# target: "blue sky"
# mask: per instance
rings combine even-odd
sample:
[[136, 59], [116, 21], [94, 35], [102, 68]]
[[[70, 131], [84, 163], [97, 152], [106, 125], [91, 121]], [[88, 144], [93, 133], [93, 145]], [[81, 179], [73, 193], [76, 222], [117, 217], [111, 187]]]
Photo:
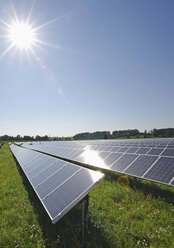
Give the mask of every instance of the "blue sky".
[[0, 37], [0, 135], [6, 134], [13, 135], [33, 135], [70, 136], [81, 132], [103, 130], [112, 131], [116, 130], [137, 128], [142, 131], [155, 128], [174, 127], [174, 47], [174, 31], [173, 27], [174, 19], [174, 2], [170, 0], [153, 0], [149, 1], [145, 0], [68, 0], [38, 0], [34, 2], [27, 0], [18, 0], [10, 1], [0, 1], [0, 36], [4, 35], [8, 31], [3, 29], [2, 19], [9, 24], [14, 17], [12, 9], [14, 8], [20, 21], [25, 21], [32, 7], [30, 21], [34, 28], [55, 19], [55, 20], [38, 31], [37, 37], [45, 44], [41, 44], [37, 47], [33, 46], [34, 55], [28, 51], [28, 55], [24, 50], [12, 48], [5, 56], [1, 55], [10, 44], [7, 38]]

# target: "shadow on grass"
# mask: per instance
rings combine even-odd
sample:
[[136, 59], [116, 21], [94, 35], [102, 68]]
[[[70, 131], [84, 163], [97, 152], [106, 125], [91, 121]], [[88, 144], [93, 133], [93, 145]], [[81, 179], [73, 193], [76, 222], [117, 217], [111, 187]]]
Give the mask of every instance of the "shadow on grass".
[[80, 203], [66, 214], [63, 218], [53, 225], [50, 219], [33, 189], [15, 157], [13, 156], [17, 166], [17, 168], [22, 179], [25, 188], [28, 193], [29, 199], [36, 215], [41, 229], [43, 234], [44, 243], [47, 248], [78, 248], [82, 247], [87, 248], [99, 248], [97, 247], [103, 248], [107, 247], [110, 248], [112, 247], [104, 237], [102, 231], [97, 229], [93, 224], [89, 222], [88, 228], [88, 232], [85, 237], [85, 241], [82, 245], [81, 238], [81, 205]]
[[[166, 202], [167, 202], [170, 204], [174, 204], [174, 188], [170, 186], [164, 185], [150, 181], [142, 179], [136, 178], [137, 177], [128, 176], [129, 183], [129, 187], [133, 189], [134, 190], [138, 190], [142, 192], [146, 195], [152, 194], [150, 195], [155, 198], [159, 198], [159, 197]], [[105, 175], [105, 180], [111, 181], [113, 182], [117, 182], [117, 179], [121, 176], [123, 176], [123, 174], [121, 174], [110, 172], [106, 172]]]

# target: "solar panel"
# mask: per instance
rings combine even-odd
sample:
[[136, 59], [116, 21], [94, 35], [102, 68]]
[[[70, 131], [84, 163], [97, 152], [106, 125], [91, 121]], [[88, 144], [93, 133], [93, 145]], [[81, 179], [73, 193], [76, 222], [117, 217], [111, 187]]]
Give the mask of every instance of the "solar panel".
[[[117, 172], [142, 178], [166, 184], [170, 185], [174, 185], [173, 172], [174, 150], [173, 146], [174, 142], [174, 139], [139, 139], [135, 140], [104, 140], [82, 141], [42, 142], [40, 146], [35, 142], [33, 145], [34, 149], [41, 151], [47, 152], [49, 149], [49, 153], [66, 159], [67, 158], [71, 160], [85, 164], [93, 165], [93, 166]], [[62, 154], [62, 149], [67, 149], [67, 153]], [[25, 146], [28, 147], [28, 143], [26, 143]]]
[[99, 153], [99, 157], [103, 159], [107, 158], [110, 153], [111, 152], [104, 152], [106, 151], [102, 152]]
[[157, 159], [159, 157], [155, 156], [145, 156], [141, 155], [127, 168], [126, 169], [124, 172], [127, 174], [139, 177], [142, 177], [143, 175]]
[[16, 158], [29, 181], [44, 207], [52, 221], [52, 223], [55, 223], [61, 218], [73, 207], [83, 199], [99, 182], [104, 176], [102, 173], [98, 172], [70, 163], [64, 161], [35, 151], [19, 147], [20, 146], [12, 145], [9, 147]]
[[166, 148], [161, 155], [164, 156], [169, 156], [174, 157], [174, 149], [168, 148]]
[[152, 180], [164, 183], [169, 184], [172, 179], [173, 179], [174, 175], [174, 160], [173, 158], [161, 157], [159, 159], [154, 165], [144, 176], [144, 178], [151, 180]]
[[108, 157], [105, 159], [105, 163], [107, 166], [111, 166], [115, 161], [119, 159], [122, 155], [121, 153], [110, 153]]
[[163, 151], [165, 149], [157, 148], [153, 148], [147, 153], [150, 155], [160, 155]]
[[138, 154], [145, 154], [150, 151], [150, 148], [141, 148], [143, 147], [139, 148], [136, 152]]
[[113, 152], [117, 152], [120, 148], [119, 146], [114, 146], [116, 147], [112, 147], [111, 151]]
[[130, 148], [125, 152], [128, 153], [134, 153], [138, 150], [140, 149], [136, 147], [132, 147]]
[[138, 156], [139, 155], [129, 154], [124, 154], [121, 158], [116, 161], [111, 167], [111, 170], [118, 172], [123, 172], [127, 166], [135, 160]]
[[130, 147], [122, 147], [116, 152], [126, 152], [129, 148]]
[[[87, 169], [83, 168], [82, 169], [75, 173], [74, 176], [69, 178], [69, 180], [66, 180], [61, 187], [58, 187], [48, 195], [47, 196], [43, 198], [43, 202], [47, 207], [48, 210], [50, 214], [53, 219], [57, 219], [68, 206], [72, 204], [75, 200], [76, 199], [81, 199], [79, 201], [90, 191], [89, 189], [94, 183], [94, 178], [92, 178], [91, 173], [90, 171], [86, 171], [86, 170]], [[76, 202], [75, 206], [78, 203]], [[82, 197], [80, 198], [80, 196], [84, 196]], [[84, 194], [85, 191], [85, 195]]]

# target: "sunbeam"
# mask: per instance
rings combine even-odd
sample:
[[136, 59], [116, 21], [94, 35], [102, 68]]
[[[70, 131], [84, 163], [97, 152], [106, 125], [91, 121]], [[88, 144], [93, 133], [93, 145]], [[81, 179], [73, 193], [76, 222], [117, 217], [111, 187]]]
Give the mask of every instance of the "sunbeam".
[[10, 44], [0, 55], [0, 59], [2, 59], [14, 46], [14, 44]]
[[34, 26], [34, 22], [31, 18], [34, 5], [33, 4], [25, 20], [23, 19], [19, 19], [19, 18], [13, 6], [12, 9], [13, 17], [9, 18], [11, 19], [10, 23], [2, 19], [0, 19], [1, 27], [2, 25], [1, 30], [4, 30], [5, 32], [4, 34], [0, 36], [0, 39], [3, 39], [8, 45], [6, 49], [0, 54], [0, 59], [1, 59], [6, 55], [9, 53], [12, 48], [15, 48], [15, 51], [19, 50], [21, 51], [25, 51], [27, 55], [28, 54], [31, 53], [35, 58], [34, 54], [35, 54], [34, 48], [41, 48], [41, 46], [48, 46], [52, 48], [57, 50], [60, 49], [60, 45], [54, 44], [44, 41], [39, 38], [40, 33], [36, 32], [41, 30], [47, 26], [53, 23], [69, 14], [69, 12], [64, 14], [64, 15], [57, 17], [47, 22], [37, 26]]

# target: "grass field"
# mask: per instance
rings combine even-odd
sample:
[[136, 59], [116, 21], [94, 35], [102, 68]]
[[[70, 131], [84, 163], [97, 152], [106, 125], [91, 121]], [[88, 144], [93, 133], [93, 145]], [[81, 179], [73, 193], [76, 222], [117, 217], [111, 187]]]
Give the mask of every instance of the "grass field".
[[[148, 247], [153, 248], [170, 248], [174, 247], [174, 188], [130, 177], [125, 181], [130, 183], [128, 187], [117, 183], [119, 175], [115, 173], [107, 173], [105, 179], [90, 193], [89, 204], [88, 233], [85, 243], [85, 247], [97, 248], [101, 247], [134, 248]], [[73, 209], [55, 225], [52, 225], [49, 218], [36, 196], [20, 168], [16, 163], [6, 143], [0, 150], [0, 248], [13, 247], [29, 248], [40, 247], [55, 247], [68, 248], [72, 247], [76, 248], [81, 247], [81, 207], [79, 204]]]

